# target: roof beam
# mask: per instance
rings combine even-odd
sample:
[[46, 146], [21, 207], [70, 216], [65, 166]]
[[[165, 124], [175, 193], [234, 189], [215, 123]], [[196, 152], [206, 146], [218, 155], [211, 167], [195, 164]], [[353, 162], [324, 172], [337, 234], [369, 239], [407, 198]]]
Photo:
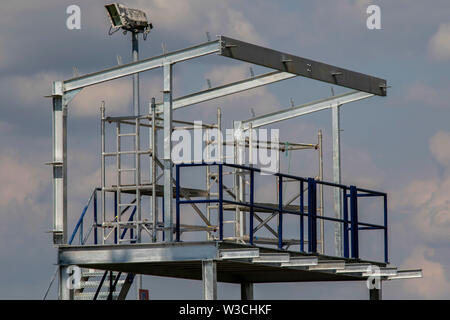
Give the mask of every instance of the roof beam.
[[243, 129], [246, 130], [250, 128], [250, 124], [253, 129], [262, 126], [267, 125], [289, 119], [315, 112], [330, 108], [336, 105], [342, 105], [374, 96], [373, 94], [357, 91], [352, 91], [340, 95], [327, 98], [305, 104], [298, 106], [285, 109], [272, 113], [246, 120], [242, 122]]
[[[191, 94], [173, 100], [173, 109], [176, 109], [188, 106], [222, 97], [262, 86], [284, 80], [296, 77], [297, 75], [279, 71], [275, 71], [247, 79], [220, 86]], [[156, 112], [161, 114], [162, 110], [162, 103], [157, 103]]]
[[387, 85], [386, 80], [334, 66], [270, 49], [223, 36], [219, 36], [221, 47], [220, 54], [223, 56], [267, 67], [281, 71], [287, 72], [313, 79], [330, 83], [341, 86], [382, 96], [386, 96], [386, 91]]
[[175, 63], [191, 59], [218, 52], [220, 51], [219, 45], [219, 41], [215, 40], [191, 47], [168, 53], [158, 56], [122, 65], [96, 72], [64, 81], [63, 86], [64, 93], [66, 92], [112, 80], [137, 73], [161, 67], [166, 63]]

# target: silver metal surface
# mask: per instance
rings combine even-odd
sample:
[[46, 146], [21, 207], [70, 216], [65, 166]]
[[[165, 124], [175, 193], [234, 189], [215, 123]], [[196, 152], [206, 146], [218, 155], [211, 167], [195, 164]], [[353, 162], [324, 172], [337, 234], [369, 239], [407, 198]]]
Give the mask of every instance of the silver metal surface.
[[387, 277], [387, 280], [409, 279], [418, 278], [422, 278], [423, 276], [422, 270], [421, 269], [417, 269], [415, 270], [397, 270], [397, 274], [396, 275], [392, 275]]
[[53, 170], [53, 240], [54, 244], [62, 244], [67, 242], [67, 105], [63, 104], [64, 99], [64, 95], [62, 91], [62, 82], [54, 82], [52, 91], [53, 103], [53, 119], [52, 134], [53, 146], [52, 150], [53, 156], [52, 162]]
[[290, 261], [290, 257], [289, 253], [260, 253], [260, 256], [252, 259], [253, 264], [254, 263], [286, 263]]
[[318, 265], [318, 258], [316, 257], [290, 257], [290, 261], [281, 263], [281, 266], [284, 267], [292, 267], [307, 266], [311, 266]]
[[352, 91], [333, 97], [327, 98], [301, 105], [296, 107], [286, 108], [282, 110], [257, 117], [243, 121], [242, 122], [243, 130], [248, 130], [251, 122], [253, 130], [254, 129], [261, 126], [267, 125], [285, 120], [304, 115], [323, 110], [331, 108], [336, 105], [342, 105], [374, 96], [373, 95], [365, 92]]
[[[229, 95], [241, 92], [262, 86], [284, 80], [296, 77], [296, 75], [284, 72], [275, 71], [251, 78], [235, 82], [221, 86], [201, 91], [175, 99], [173, 101], [173, 109], [177, 109], [204, 102]], [[157, 106], [157, 113], [163, 113], [163, 104], [159, 103]]]
[[67, 80], [64, 81], [63, 90], [65, 92], [81, 88], [127, 76], [132, 74], [149, 70], [161, 67], [167, 63], [174, 63], [183, 61], [214, 53], [219, 52], [219, 42], [217, 40], [195, 46], [154, 57], [118, 66]]
[[[333, 182], [337, 184], [341, 184], [341, 172], [340, 149], [340, 105], [337, 104], [332, 107], [332, 128], [333, 150]], [[343, 248], [342, 239], [343, 227], [341, 223], [337, 222], [334, 225], [334, 231], [335, 235], [334, 239], [335, 243], [335, 252], [336, 256], [342, 256]], [[334, 206], [335, 218], [339, 219], [343, 219], [341, 201], [342, 201], [341, 188], [334, 188]]]
[[163, 145], [164, 151], [163, 153], [164, 177], [164, 233], [165, 241], [169, 242], [173, 241], [172, 209], [172, 200], [173, 196], [172, 181], [172, 163], [171, 159], [172, 143], [171, 139], [172, 129], [172, 85], [173, 87], [172, 66], [171, 62], [164, 64], [164, 90], [163, 94], [164, 106], [164, 128]]
[[260, 253], [258, 248], [253, 248], [255, 249], [248, 248], [250, 249], [221, 249], [219, 252], [219, 258], [224, 259], [248, 259], [255, 258], [259, 257]]
[[335, 270], [344, 269], [345, 267], [345, 262], [340, 260], [331, 260], [327, 261], [319, 260], [317, 265], [315, 265], [308, 267], [308, 269], [313, 271], [324, 270]]
[[180, 261], [191, 260], [214, 259], [217, 257], [217, 248], [215, 242], [203, 243], [172, 243], [171, 245], [157, 244], [137, 244], [131, 245], [123, 244], [119, 246], [115, 245], [94, 246], [74, 247], [59, 247], [58, 264], [63, 266], [68, 265], [82, 265], [86, 266], [93, 265], [105, 264], [159, 262], [164, 261]]
[[202, 260], [202, 271], [203, 293], [203, 300], [217, 300], [217, 270], [216, 261], [212, 260]]

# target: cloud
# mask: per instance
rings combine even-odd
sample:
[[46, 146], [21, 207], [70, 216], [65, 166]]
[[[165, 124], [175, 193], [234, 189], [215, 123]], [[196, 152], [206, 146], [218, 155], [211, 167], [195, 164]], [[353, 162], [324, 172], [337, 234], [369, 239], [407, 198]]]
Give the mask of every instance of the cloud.
[[438, 31], [433, 35], [429, 42], [428, 48], [431, 56], [434, 60], [439, 61], [445, 61], [450, 60], [450, 23], [442, 23], [439, 27]]
[[433, 136], [430, 140], [430, 150], [433, 156], [438, 163], [446, 167], [450, 167], [450, 132], [440, 131]]
[[439, 132], [430, 139], [429, 144], [431, 155], [438, 163], [444, 167], [444, 173], [435, 178], [424, 180], [413, 180], [402, 189], [393, 194], [393, 207], [397, 210], [402, 210], [405, 214], [409, 215], [409, 222], [417, 234], [422, 240], [431, 245], [437, 246], [448, 245], [449, 241], [448, 234], [450, 234], [450, 200], [448, 196], [450, 192], [450, 156], [447, 149], [450, 144], [450, 132]]
[[450, 93], [448, 88], [436, 88], [432, 87], [427, 84], [419, 82], [417, 82], [410, 85], [406, 90], [405, 96], [408, 101], [420, 104], [424, 106], [439, 107], [448, 107], [448, 102], [450, 98]]
[[423, 279], [412, 279], [404, 281], [403, 284], [405, 291], [414, 293], [422, 298], [431, 299], [442, 299], [450, 295], [450, 283], [446, 276], [447, 272], [442, 264], [431, 260], [435, 257], [435, 251], [432, 249], [425, 246], [419, 246], [414, 249], [412, 253], [403, 263], [404, 267], [417, 268], [418, 265], [423, 271]]
[[237, 36], [241, 39], [262, 44], [265, 43], [264, 39], [260, 36], [253, 24], [249, 22], [244, 13], [235, 8], [232, 3], [224, 1], [211, 1], [193, 0], [188, 2], [183, 0], [173, 0], [169, 2], [164, 0], [156, 0], [151, 2], [140, 0], [128, 2], [130, 6], [138, 7], [146, 11], [149, 17], [153, 22], [155, 27], [164, 31], [168, 31], [172, 32], [182, 30], [184, 37], [188, 37], [192, 40], [205, 39], [204, 35], [206, 31], [210, 32], [211, 36], [222, 34], [226, 34], [230, 36]]
[[19, 204], [23, 204], [28, 200], [38, 195], [42, 187], [48, 184], [49, 180], [48, 173], [43, 166], [37, 168], [36, 164], [29, 161], [22, 160], [18, 155], [12, 152], [2, 152], [0, 155], [0, 181], [3, 181], [0, 185], [0, 208], [14, 203]]
[[[216, 101], [220, 101], [227, 105], [227, 112], [232, 112], [236, 110], [242, 110], [243, 108], [248, 110], [248, 118], [252, 117], [250, 111], [252, 107], [257, 115], [262, 115], [280, 109], [280, 104], [277, 98], [271, 93], [270, 93], [266, 87], [260, 87], [225, 97]], [[242, 64], [234, 66], [222, 66], [216, 67], [206, 73], [204, 77], [211, 80], [213, 86], [217, 86], [249, 78], [249, 70]]]

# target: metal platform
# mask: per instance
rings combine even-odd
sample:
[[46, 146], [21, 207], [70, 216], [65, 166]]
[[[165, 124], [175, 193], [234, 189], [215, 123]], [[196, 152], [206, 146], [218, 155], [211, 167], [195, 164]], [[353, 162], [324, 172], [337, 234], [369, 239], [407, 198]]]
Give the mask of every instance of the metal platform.
[[[388, 267], [383, 263], [360, 260], [339, 258], [316, 254], [307, 254], [291, 251], [273, 249], [264, 247], [252, 246], [223, 241], [207, 241], [203, 242], [154, 243], [126, 245], [60, 246], [58, 253], [58, 262], [60, 266], [76, 265], [87, 268], [118, 271], [122, 272], [197, 280], [202, 280], [202, 261], [213, 261], [217, 267], [217, 281], [231, 283], [260, 283], [293, 282], [338, 281], [364, 281], [373, 274], [368, 271], [370, 266], [375, 266], [379, 268], [380, 272], [379, 276], [384, 280], [390, 280], [402, 277], [405, 272], [412, 273], [416, 270], [401, 271], [396, 268]], [[417, 271], [417, 277], [421, 276], [421, 272]]]

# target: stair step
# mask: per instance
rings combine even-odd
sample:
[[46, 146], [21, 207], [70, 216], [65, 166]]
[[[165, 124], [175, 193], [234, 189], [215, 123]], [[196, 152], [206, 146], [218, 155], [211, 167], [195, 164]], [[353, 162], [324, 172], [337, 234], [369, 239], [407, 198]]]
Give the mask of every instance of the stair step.
[[[81, 281], [80, 286], [81, 284], [81, 288], [98, 288], [100, 281]], [[125, 282], [125, 280], [118, 280], [116, 286], [116, 290], [122, 286]], [[108, 287], [108, 289], [110, 285], [109, 278], [108, 279], [104, 281], [102, 287]]]
[[[95, 292], [91, 292], [87, 293], [83, 292], [84, 293], [75, 293], [74, 296], [74, 300], [93, 300], [94, 296], [95, 296]], [[108, 296], [109, 296], [109, 292], [99, 292], [98, 297], [97, 295], [97, 300], [107, 300]], [[113, 300], [117, 300], [118, 296], [119, 296], [119, 292], [115, 291], [113, 294]]]
[[[82, 277], [103, 277], [105, 271], [96, 271], [94, 272], [82, 272]], [[118, 272], [113, 272], [113, 278], [115, 278], [117, 276]], [[107, 277], [109, 280], [109, 270], [108, 273]]]

